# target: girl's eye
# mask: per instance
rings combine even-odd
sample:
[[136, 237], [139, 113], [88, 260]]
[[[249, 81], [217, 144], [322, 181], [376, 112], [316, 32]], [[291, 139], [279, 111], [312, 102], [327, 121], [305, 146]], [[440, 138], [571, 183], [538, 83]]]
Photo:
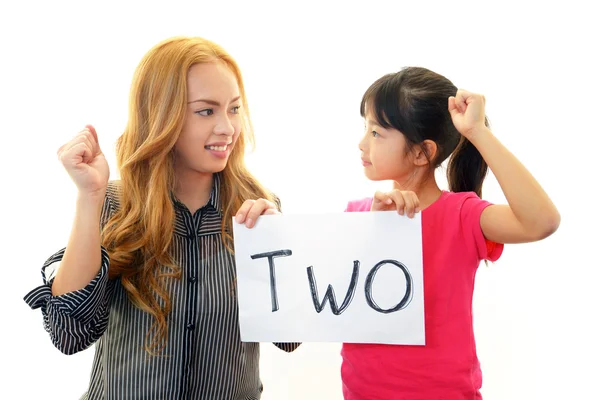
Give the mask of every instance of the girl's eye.
[[239, 114], [239, 109], [240, 111], [241, 106], [234, 106], [231, 111], [234, 114]]
[[209, 116], [213, 114], [215, 112], [211, 109], [206, 109], [198, 111], [195, 113], [202, 116]]
[[373, 138], [374, 137], [379, 137], [380, 136], [376, 131], [372, 131]]

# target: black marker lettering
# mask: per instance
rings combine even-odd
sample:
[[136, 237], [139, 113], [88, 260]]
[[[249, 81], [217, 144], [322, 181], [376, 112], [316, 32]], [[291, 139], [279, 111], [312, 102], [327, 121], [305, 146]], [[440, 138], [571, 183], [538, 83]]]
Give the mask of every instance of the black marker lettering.
[[[385, 314], [397, 311], [403, 309], [411, 302], [413, 294], [412, 278], [407, 268], [400, 262], [393, 260], [382, 260], [372, 268], [367, 277], [365, 284], [365, 294], [367, 302], [372, 309]], [[402, 299], [395, 307], [385, 310], [378, 306], [373, 299], [372, 292], [372, 285], [375, 275], [381, 266], [386, 264], [392, 264], [403, 270], [406, 280], [406, 288], [404, 297]]]
[[287, 250], [281, 250], [270, 252], [262, 253], [251, 255], [251, 259], [265, 258], [266, 257], [268, 258], [270, 274], [271, 299], [272, 301], [272, 312], [276, 312], [279, 308], [277, 294], [275, 275], [275, 271], [274, 258], [276, 257], [291, 256], [293, 251], [285, 249]]
[[339, 315], [344, 312], [351, 302], [354, 295], [358, 278], [360, 261], [354, 261], [354, 266], [350, 284], [346, 295], [342, 305], [338, 308], [333, 288], [331, 284], [329, 284], [321, 305], [319, 302], [316, 282], [313, 271], [313, 267], [311, 266], [307, 268], [307, 272], [308, 276], [310, 289], [315, 309], [319, 314], [324, 308], [327, 300], [329, 300], [333, 315]]

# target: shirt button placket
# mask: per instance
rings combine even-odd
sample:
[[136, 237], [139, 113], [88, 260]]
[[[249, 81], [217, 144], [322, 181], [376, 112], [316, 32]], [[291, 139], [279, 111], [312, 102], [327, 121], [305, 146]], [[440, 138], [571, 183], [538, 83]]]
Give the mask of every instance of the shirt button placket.
[[[195, 284], [198, 280], [197, 269], [193, 260], [197, 258], [198, 246], [197, 240], [198, 238], [193, 217], [188, 215], [190, 218], [187, 235], [190, 253], [190, 265], [188, 271], [188, 277], [187, 279], [189, 284], [188, 297], [186, 301], [186, 314], [185, 335], [187, 343], [185, 347], [189, 349], [193, 348], [195, 326], [194, 322], [196, 313], [195, 300], [198, 295], [198, 288]], [[191, 378], [192, 362], [193, 362], [191, 354], [187, 354], [186, 359], [184, 372], [184, 386], [188, 386]]]

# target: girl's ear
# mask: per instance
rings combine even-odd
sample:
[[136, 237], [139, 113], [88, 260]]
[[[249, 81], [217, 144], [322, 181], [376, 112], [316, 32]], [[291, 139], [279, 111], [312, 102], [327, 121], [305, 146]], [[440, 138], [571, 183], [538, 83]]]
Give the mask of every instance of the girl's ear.
[[430, 140], [426, 140], [419, 145], [413, 146], [413, 161], [416, 166], [422, 166], [429, 165], [435, 158], [437, 151], [437, 145], [434, 141]]

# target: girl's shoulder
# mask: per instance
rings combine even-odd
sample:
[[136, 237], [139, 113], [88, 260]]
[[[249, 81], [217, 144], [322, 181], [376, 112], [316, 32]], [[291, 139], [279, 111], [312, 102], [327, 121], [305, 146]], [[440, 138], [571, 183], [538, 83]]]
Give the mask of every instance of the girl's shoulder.
[[345, 212], [361, 212], [370, 211], [372, 203], [373, 198], [371, 197], [365, 197], [365, 198], [354, 200], [349, 201], [346, 207]]
[[454, 192], [443, 190], [441, 196], [432, 204], [427, 208], [430, 212], [434, 210], [451, 210], [453, 211], [460, 210], [466, 205], [471, 206], [477, 204], [485, 204], [489, 202], [482, 200], [475, 192]]

